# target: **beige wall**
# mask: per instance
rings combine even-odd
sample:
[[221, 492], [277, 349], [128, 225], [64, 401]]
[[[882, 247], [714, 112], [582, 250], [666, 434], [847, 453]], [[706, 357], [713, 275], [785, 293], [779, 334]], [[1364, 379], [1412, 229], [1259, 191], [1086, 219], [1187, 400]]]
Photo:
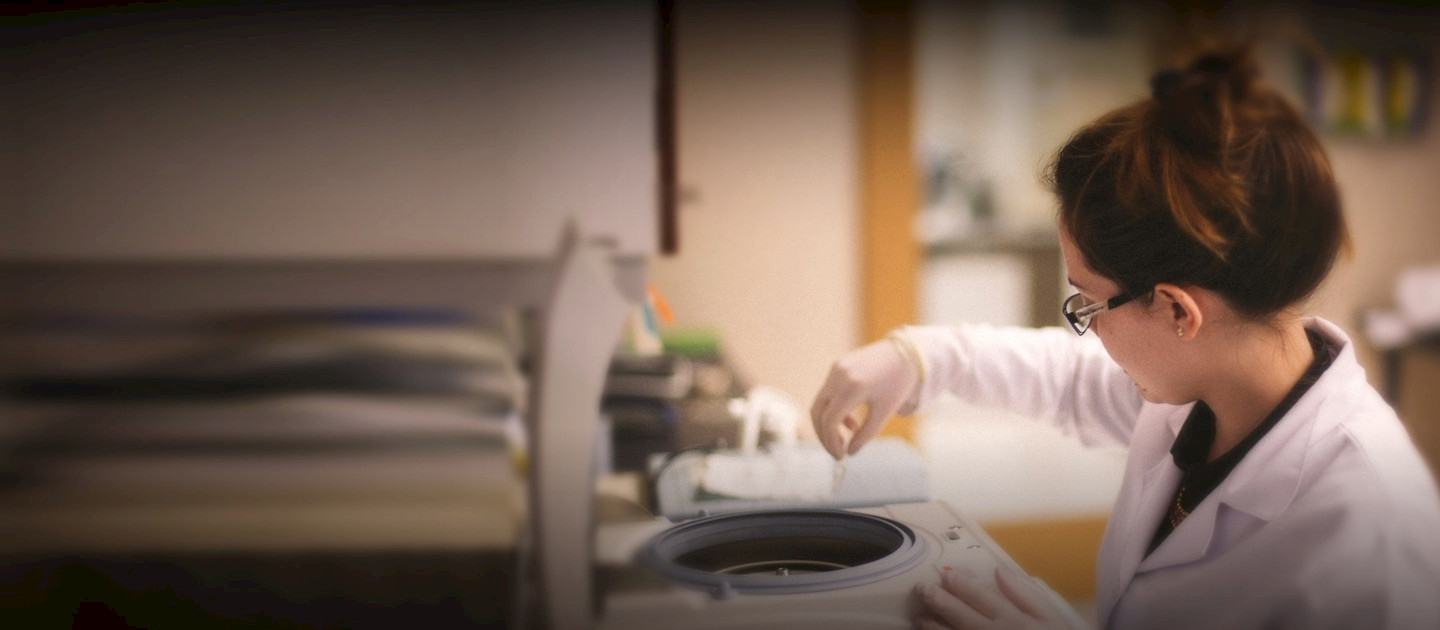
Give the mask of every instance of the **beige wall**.
[[577, 217], [589, 231], [614, 237], [625, 253], [648, 254], [656, 250], [653, 2], [626, 0], [604, 3], [532, 3], [495, 11], [485, 5], [335, 6], [317, 10], [295, 3], [231, 11], [218, 7], [173, 7], [100, 17], [61, 19], [17, 32], [0, 63], [0, 109], [13, 114], [0, 117], [0, 163], [17, 160], [3, 219], [0, 256], [33, 259], [328, 259], [521, 257], [552, 256], [565, 220]]
[[685, 2], [678, 7], [676, 21], [678, 164], [681, 189], [680, 254], [654, 260], [651, 278], [673, 307], [679, 327], [703, 326], [717, 329], [737, 367], [756, 383], [775, 386], [793, 395], [806, 409], [835, 357], [856, 343], [858, 324], [858, 168], [853, 15], [844, 3], [733, 3]]
[[[1394, 283], [1398, 273], [1409, 266], [1440, 264], [1440, 98], [1429, 114], [1429, 128], [1423, 138], [1403, 141], [1372, 141], [1326, 138], [1326, 144], [1339, 183], [1355, 247], [1354, 258], [1340, 265], [1314, 301], [1312, 311], [1341, 325], [1355, 337], [1363, 332], [1358, 315], [1363, 308], [1393, 306]], [[1379, 386], [1384, 381], [1379, 354], [1362, 339], [1356, 344], [1373, 385]]]

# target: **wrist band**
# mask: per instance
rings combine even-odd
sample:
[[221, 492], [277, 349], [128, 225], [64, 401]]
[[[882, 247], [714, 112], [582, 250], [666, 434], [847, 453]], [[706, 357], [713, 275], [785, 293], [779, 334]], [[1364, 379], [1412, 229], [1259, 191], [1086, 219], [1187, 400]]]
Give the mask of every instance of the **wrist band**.
[[924, 355], [919, 350], [917, 346], [907, 333], [909, 327], [902, 327], [893, 330], [887, 335], [888, 339], [895, 343], [901, 354], [916, 369], [918, 376], [917, 387], [925, 383], [927, 372]]

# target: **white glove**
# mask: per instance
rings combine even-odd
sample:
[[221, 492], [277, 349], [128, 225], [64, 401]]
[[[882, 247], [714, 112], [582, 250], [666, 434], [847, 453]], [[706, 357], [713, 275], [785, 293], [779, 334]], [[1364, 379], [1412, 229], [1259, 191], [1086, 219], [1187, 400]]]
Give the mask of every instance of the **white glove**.
[[[856, 452], [880, 431], [888, 419], [910, 399], [923, 378], [924, 368], [922, 356], [902, 331], [897, 330], [887, 338], [852, 351], [841, 357], [832, 367], [812, 406], [811, 415], [817, 436], [826, 450], [837, 459]], [[847, 445], [842, 426], [852, 434]], [[863, 419], [859, 408], [863, 405], [869, 408]]]

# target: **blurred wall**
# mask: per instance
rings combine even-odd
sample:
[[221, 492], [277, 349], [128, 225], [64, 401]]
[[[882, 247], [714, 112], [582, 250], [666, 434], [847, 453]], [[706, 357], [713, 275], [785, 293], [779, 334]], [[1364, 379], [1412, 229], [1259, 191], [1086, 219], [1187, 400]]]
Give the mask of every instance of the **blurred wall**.
[[127, 10], [43, 11], [16, 21], [0, 51], [0, 113], [0, 166], [14, 162], [0, 179], [10, 196], [0, 226], [0, 259], [334, 259], [551, 256], [567, 218], [579, 218], [588, 230], [612, 236], [627, 254], [655, 252], [656, 200], [654, 3], [647, 0], [553, 1], [509, 4], [341, 0], [322, 3], [136, 3]]
[[858, 157], [853, 15], [847, 4], [831, 2], [682, 2], [676, 9], [678, 164], [681, 192], [679, 255], [654, 259], [651, 278], [674, 309], [679, 327], [703, 326], [717, 329], [734, 364], [755, 383], [775, 386], [795, 396], [806, 410], [834, 358], [855, 344], [858, 327]]
[[[915, 88], [917, 95], [915, 144], [925, 160], [947, 155], [962, 159], [966, 176], [993, 187], [996, 227], [1008, 231], [1053, 230], [1054, 201], [1038, 176], [1054, 151], [1079, 127], [1112, 108], [1146, 95], [1148, 74], [1148, 12], [1126, 8], [1063, 10], [1053, 3], [978, 3], [933, 0], [916, 2], [915, 28], [917, 67]], [[1091, 17], [1082, 22], [1080, 13]]]
[[1268, 80], [1299, 102], [1303, 99], [1295, 64], [1295, 46], [1321, 51], [1326, 57], [1361, 51], [1375, 59], [1388, 52], [1406, 51], [1419, 57], [1420, 72], [1429, 85], [1422, 87], [1421, 132], [1411, 136], [1356, 135], [1321, 127], [1316, 130], [1329, 156], [1340, 191], [1354, 249], [1350, 260], [1341, 260], [1308, 305], [1307, 311], [1335, 322], [1349, 333], [1370, 382], [1382, 391], [1386, 376], [1383, 358], [1365, 336], [1361, 311], [1367, 308], [1393, 306], [1397, 274], [1410, 267], [1440, 263], [1440, 177], [1440, 81], [1434, 71], [1440, 67], [1440, 7], [1393, 4], [1337, 4], [1325, 6], [1295, 2], [1278, 4], [1242, 15], [1262, 37], [1258, 50]]
[[[1377, 351], [1361, 337], [1360, 311], [1365, 308], [1392, 306], [1396, 275], [1407, 267], [1440, 264], [1440, 99], [1433, 99], [1429, 115], [1429, 127], [1423, 137], [1404, 141], [1371, 141], [1330, 137], [1324, 140], [1339, 183], [1354, 246], [1354, 258], [1340, 264], [1315, 299], [1312, 311], [1343, 326], [1358, 341], [1357, 350], [1373, 385], [1381, 386], [1384, 378], [1383, 363]], [[1440, 49], [1436, 50], [1431, 67], [1440, 67]]]

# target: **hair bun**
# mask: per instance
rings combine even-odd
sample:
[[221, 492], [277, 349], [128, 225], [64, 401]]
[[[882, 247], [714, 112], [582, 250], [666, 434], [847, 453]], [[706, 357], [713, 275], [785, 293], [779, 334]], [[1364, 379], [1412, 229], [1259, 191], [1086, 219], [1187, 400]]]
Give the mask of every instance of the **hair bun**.
[[1247, 97], [1253, 84], [1260, 76], [1260, 69], [1257, 61], [1249, 47], [1242, 46], [1210, 53], [1198, 57], [1190, 66], [1190, 73], [1207, 82], [1214, 81], [1228, 86], [1230, 90], [1230, 97], [1238, 101]]
[[1151, 80], [1152, 96], [1155, 100], [1166, 101], [1186, 79], [1186, 72], [1169, 68], [1154, 75]]
[[1248, 50], [1243, 49], [1229, 53], [1212, 53], [1198, 57], [1185, 69], [1166, 69], [1154, 75], [1151, 80], [1152, 98], [1163, 102], [1172, 100], [1177, 93], [1217, 81], [1231, 86], [1234, 97], [1243, 97], [1249, 82], [1258, 74], [1254, 61], [1250, 58]]
[[1217, 54], [1213, 54], [1200, 57], [1191, 66], [1192, 71], [1202, 74], [1211, 75], [1224, 75], [1230, 72], [1235, 65], [1234, 60]]

